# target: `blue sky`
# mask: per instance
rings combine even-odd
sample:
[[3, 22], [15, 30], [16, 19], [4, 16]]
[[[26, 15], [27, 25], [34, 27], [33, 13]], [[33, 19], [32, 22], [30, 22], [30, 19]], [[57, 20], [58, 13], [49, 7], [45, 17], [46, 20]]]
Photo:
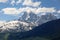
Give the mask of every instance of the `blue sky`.
[[[31, 11], [36, 13], [37, 14], [42, 12], [46, 13], [47, 12], [51, 13], [54, 12], [60, 13], [60, 0], [0, 0], [0, 20], [6, 20], [7, 21], [17, 19], [21, 16], [22, 13], [24, 13], [24, 11], [29, 12], [27, 13], [31, 12]], [[50, 10], [49, 11], [49, 9], [50, 9]], [[38, 12], [35, 12], [36, 11]]]

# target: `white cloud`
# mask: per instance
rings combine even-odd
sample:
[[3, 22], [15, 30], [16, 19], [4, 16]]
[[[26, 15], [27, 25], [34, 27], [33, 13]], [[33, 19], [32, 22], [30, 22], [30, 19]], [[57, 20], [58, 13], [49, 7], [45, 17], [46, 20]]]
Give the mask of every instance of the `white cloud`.
[[40, 8], [36, 8], [27, 7], [23, 8], [18, 9], [22, 12], [26, 11], [28, 13], [32, 12], [36, 14], [41, 13], [51, 13], [56, 12], [55, 8], [48, 8], [44, 7]]
[[18, 8], [20, 9], [12, 8], [5, 8], [1, 10], [5, 13], [3, 14], [8, 14], [12, 15], [10, 14], [17, 15], [21, 13], [27, 12], [28, 13], [32, 12], [36, 14], [41, 13], [51, 13], [56, 12], [55, 8], [48, 8], [44, 7], [40, 8], [33, 8], [29, 7], [26, 7], [22, 8]]
[[16, 4], [15, 0], [12, 0], [11, 3], [12, 6], [14, 6], [15, 2]]
[[4, 12], [4, 14], [15, 15], [26, 12], [28, 12], [26, 13], [35, 12], [36, 8], [24, 7], [26, 8], [18, 8], [20, 9], [12, 8], [5, 8], [1, 10]]
[[24, 8], [20, 8], [19, 11], [22, 12], [27, 12], [28, 13], [37, 11], [36, 10], [36, 8], [26, 7]]
[[35, 7], [40, 7], [38, 6], [42, 3], [40, 2], [34, 2], [31, 0], [24, 0], [23, 5]]
[[11, 14], [15, 15], [19, 14], [18, 10], [15, 8], [5, 8], [1, 10], [5, 13], [3, 14]]
[[44, 7], [42, 8], [38, 8], [36, 11], [36, 13], [51, 13], [56, 12], [55, 8], [48, 8]]
[[22, 0], [16, 0], [18, 1], [12, 0], [11, 0], [11, 4], [12, 6], [17, 5], [20, 3], [22, 3]]
[[19, 0], [15, 3], [18, 4], [22, 2], [22, 0]]
[[5, 3], [9, 0], [0, 0], [1, 3]]
[[20, 0], [14, 1], [16, 0], [11, 0], [11, 5], [15, 6], [14, 5], [16, 4], [17, 5], [21, 3], [23, 6], [29, 6], [36, 7], [40, 7], [38, 6], [42, 3], [40, 2], [34, 2], [31, 0], [26, 0], [22, 1], [24, 0]]

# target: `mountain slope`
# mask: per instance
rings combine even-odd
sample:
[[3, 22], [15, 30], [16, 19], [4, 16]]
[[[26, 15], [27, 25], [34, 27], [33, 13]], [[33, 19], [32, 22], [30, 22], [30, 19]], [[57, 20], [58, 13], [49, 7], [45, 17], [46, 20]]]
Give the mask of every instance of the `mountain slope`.
[[[11, 33], [11, 35], [9, 37], [10, 40], [11, 38], [13, 39], [17, 38], [15, 39], [21, 39], [25, 38], [38, 36], [39, 38], [39, 36], [42, 37], [49, 38], [54, 40], [55, 37], [57, 40], [58, 40], [58, 39], [60, 36], [60, 19], [58, 20], [51, 21], [37, 27], [32, 30], [27, 32], [15, 33]], [[15, 36], [14, 37], [14, 35], [15, 35]]]

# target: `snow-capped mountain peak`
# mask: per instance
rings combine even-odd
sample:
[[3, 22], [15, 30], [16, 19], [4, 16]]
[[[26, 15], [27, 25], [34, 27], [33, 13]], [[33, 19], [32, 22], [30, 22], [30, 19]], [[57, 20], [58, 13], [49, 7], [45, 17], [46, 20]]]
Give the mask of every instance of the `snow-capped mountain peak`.
[[32, 22], [36, 22], [36, 19], [37, 21], [39, 17], [35, 14], [31, 12], [30, 13], [24, 12], [24, 14], [18, 19], [21, 21]]
[[24, 31], [32, 30], [32, 29], [28, 23], [19, 21], [12, 21], [8, 22], [4, 23], [5, 24], [0, 26], [2, 28], [0, 28], [2, 33], [4, 31], [9, 31], [10, 33], [11, 30], [16, 32], [19, 31], [17, 32]]
[[1, 32], [7, 32], [5, 31], [10, 32], [22, 32], [31, 30], [37, 26], [47, 22], [53, 20], [57, 19], [58, 18], [54, 15], [50, 13], [47, 14], [47, 13], [43, 15], [38, 16], [38, 15], [31, 12], [30, 13], [24, 12], [24, 14], [20, 17], [19, 18], [19, 19], [7, 22], [0, 22], [0, 28]]

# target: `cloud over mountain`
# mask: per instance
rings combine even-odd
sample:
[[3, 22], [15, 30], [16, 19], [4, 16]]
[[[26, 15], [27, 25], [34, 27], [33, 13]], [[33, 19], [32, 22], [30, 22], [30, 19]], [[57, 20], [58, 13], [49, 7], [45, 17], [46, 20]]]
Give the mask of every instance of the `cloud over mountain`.
[[34, 2], [31, 0], [24, 0], [23, 5], [35, 7], [40, 7], [38, 6], [42, 3], [40, 2]]
[[3, 14], [13, 14], [14, 15], [19, 14], [18, 10], [15, 8], [6, 8], [1, 10], [5, 13]]
[[1, 3], [5, 3], [9, 0], [0, 0]]
[[38, 8], [26, 7], [22, 8], [18, 8], [20, 9], [12, 8], [5, 8], [1, 10], [5, 13], [3, 14], [13, 14], [14, 15], [26, 12], [28, 13], [32, 12], [36, 14], [41, 13], [51, 13], [56, 12], [55, 8], [45, 8], [47, 7]]
[[[48, 4], [45, 4], [46, 1], [43, 2], [43, 1], [41, 1], [39, 0], [39, 1], [38, 0], [0, 0], [0, 5], [1, 7], [0, 7], [0, 13], [1, 13], [1, 15], [3, 15], [3, 16], [7, 16], [7, 18], [4, 19], [4, 20], [8, 18], [10, 20], [10, 18], [8, 18], [8, 15], [9, 17], [17, 15], [18, 17], [20, 17], [20, 14], [24, 15], [22, 13], [27, 12], [28, 14], [31, 13], [31, 12], [37, 15], [37, 14], [42, 14], [45, 15], [46, 13], [58, 14], [57, 17], [59, 14], [58, 13], [60, 13], [60, 11], [56, 9], [54, 6], [48, 7], [49, 5], [48, 5], [52, 1], [48, 2]], [[46, 5], [46, 6], [43, 6], [43, 4]], [[14, 17], [12, 17], [13, 19]], [[5, 2], [3, 3], [3, 2]], [[1, 4], [3, 4], [1, 5]], [[1, 3], [2, 2], [2, 3]], [[47, 6], [47, 7], [46, 6]], [[40, 16], [40, 15], [39, 15]], [[60, 16], [59, 17], [60, 17]], [[16, 17], [17, 18], [17, 17]], [[1, 18], [2, 19], [2, 18]], [[12, 19], [11, 20], [12, 20]]]

